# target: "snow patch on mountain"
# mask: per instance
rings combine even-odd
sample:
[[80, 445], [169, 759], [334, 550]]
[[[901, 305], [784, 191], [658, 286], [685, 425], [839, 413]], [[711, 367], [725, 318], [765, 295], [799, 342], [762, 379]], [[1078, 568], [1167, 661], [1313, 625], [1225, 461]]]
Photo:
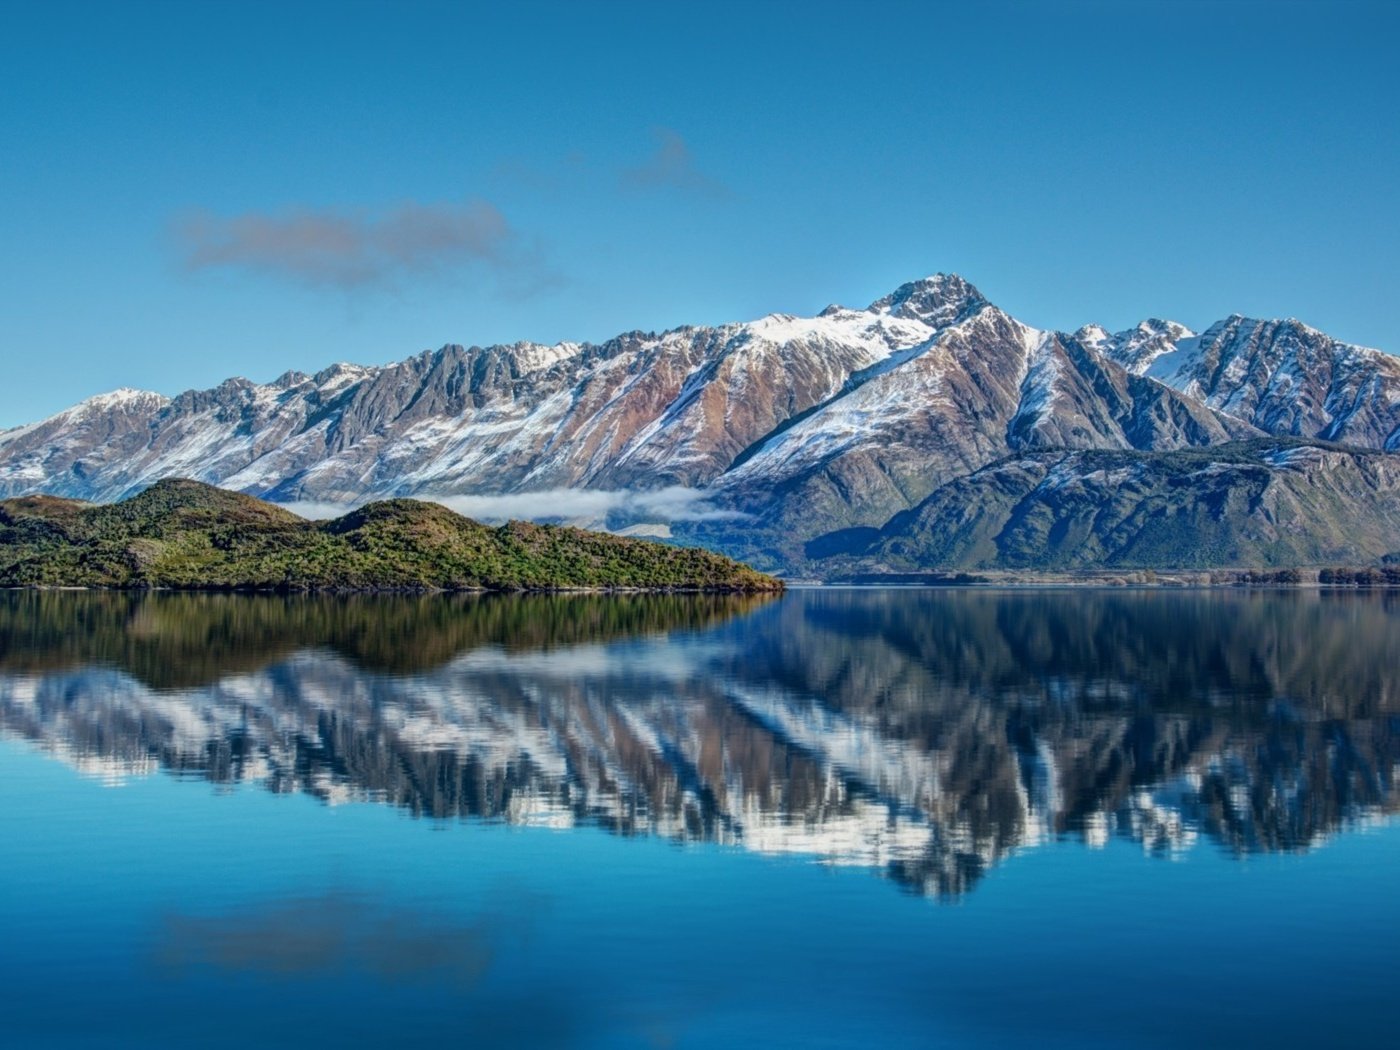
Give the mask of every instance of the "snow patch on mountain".
[[1056, 336], [1037, 332], [1033, 338], [1028, 331], [1027, 361], [1024, 378], [1021, 383], [1021, 401], [1008, 427], [1008, 432], [1033, 432], [1053, 411], [1057, 395], [1057, 386], [1063, 374], [1062, 357]]
[[528, 342], [521, 342], [505, 347], [523, 375], [549, 368], [579, 355], [584, 348], [582, 343], [566, 342], [550, 345], [546, 345]]
[[39, 423], [33, 423], [0, 430], [0, 447], [18, 440], [38, 429], [43, 424]]
[[913, 367], [936, 353], [955, 359], [954, 345], [985, 332], [999, 322], [1013, 326], [1022, 359], [1041, 339], [1043, 334], [1009, 318], [994, 307], [984, 306], [974, 315], [941, 330], [930, 340], [888, 354], [884, 360], [854, 374], [840, 393], [811, 414], [763, 443], [748, 459], [719, 478], [718, 485], [738, 485], [761, 477], [770, 480], [801, 473], [862, 444], [880, 442], [887, 433], [908, 424], [910, 417], [943, 407], [954, 408], [946, 388], [947, 369], [941, 360], [925, 367]]
[[927, 339], [938, 327], [921, 319], [867, 311], [839, 310], [816, 317], [800, 318], [784, 314], [773, 314], [740, 327], [750, 342], [764, 342], [775, 345], [798, 342], [813, 343], [853, 344], [864, 347], [874, 360], [889, 353], [892, 348], [911, 345]]
[[1181, 391], [1191, 396], [1198, 396], [1199, 385], [1193, 389], [1191, 374], [1199, 359], [1202, 341], [1202, 337], [1185, 337], [1152, 357], [1140, 373]]
[[1134, 374], [1146, 374], [1161, 356], [1174, 352], [1184, 339], [1190, 338], [1195, 334], [1184, 325], [1174, 321], [1149, 318], [1133, 328], [1110, 334], [1102, 326], [1088, 325], [1078, 330], [1074, 336], [1081, 344], [1114, 361]]
[[169, 398], [154, 392], [128, 387], [121, 387], [109, 392], [92, 396], [60, 415], [86, 414], [121, 409], [146, 409], [152, 407], [162, 407], [169, 403]]

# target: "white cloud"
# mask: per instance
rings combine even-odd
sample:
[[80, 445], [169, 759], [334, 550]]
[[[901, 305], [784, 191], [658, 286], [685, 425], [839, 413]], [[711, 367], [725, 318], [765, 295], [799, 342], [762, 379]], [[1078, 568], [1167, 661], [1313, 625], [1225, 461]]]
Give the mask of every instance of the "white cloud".
[[[415, 494], [414, 498], [439, 503], [465, 516], [487, 522], [499, 522], [507, 520], [601, 522], [611, 515], [619, 515], [631, 522], [672, 522], [738, 520], [747, 516], [740, 512], [714, 506], [705, 491], [681, 486], [645, 491], [620, 490], [555, 489], [530, 492], [483, 495]], [[283, 504], [285, 508], [306, 518], [323, 519], [339, 516], [361, 505], [303, 501]]]
[[355, 508], [360, 504], [308, 501], [297, 501], [277, 504], [282, 508], [301, 517], [314, 520], [323, 520], [338, 517]]

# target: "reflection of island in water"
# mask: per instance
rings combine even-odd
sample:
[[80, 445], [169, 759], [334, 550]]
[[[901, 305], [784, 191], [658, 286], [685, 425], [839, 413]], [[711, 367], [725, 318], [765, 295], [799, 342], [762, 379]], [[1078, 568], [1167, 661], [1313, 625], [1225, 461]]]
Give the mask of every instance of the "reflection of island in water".
[[1163, 853], [1188, 848], [1203, 834], [1235, 852], [1306, 849], [1339, 828], [1394, 813], [1400, 764], [1400, 595], [1049, 592], [807, 591], [776, 600], [718, 596], [310, 598], [16, 592], [0, 595], [0, 729], [33, 740], [85, 770], [115, 778], [163, 768], [220, 782], [255, 781], [274, 791], [389, 802], [434, 817], [468, 816], [561, 827], [582, 823], [881, 868], [919, 892], [959, 894], [1008, 852], [1068, 833], [1095, 847], [1118, 835]]

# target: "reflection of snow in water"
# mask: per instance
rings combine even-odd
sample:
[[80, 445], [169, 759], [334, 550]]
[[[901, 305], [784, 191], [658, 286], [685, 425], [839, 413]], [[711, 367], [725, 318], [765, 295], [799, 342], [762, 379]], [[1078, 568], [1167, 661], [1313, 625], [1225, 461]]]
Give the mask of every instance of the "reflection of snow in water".
[[[38, 743], [82, 774], [113, 785], [166, 768], [316, 796], [328, 803], [383, 801], [434, 816], [477, 816], [533, 827], [568, 828], [586, 822], [684, 840], [714, 841], [766, 854], [808, 856], [825, 863], [885, 869], [932, 893], [957, 892], [1008, 854], [1074, 834], [1093, 850], [1126, 838], [1154, 855], [1180, 856], [1207, 835], [1235, 851], [1309, 848], [1344, 826], [1367, 827], [1389, 821], [1400, 765], [1375, 733], [1347, 740], [1348, 723], [1309, 723], [1305, 703], [1273, 704], [1237, 724], [1225, 707], [1202, 717], [1142, 708], [1141, 688], [1133, 682], [1046, 675], [1039, 688], [1012, 682], [999, 697], [945, 679], [921, 693], [911, 659], [886, 648], [858, 673], [869, 688], [888, 689], [879, 702], [840, 703], [779, 663], [777, 672], [736, 670], [734, 638], [711, 634], [678, 640], [659, 637], [513, 653], [497, 647], [476, 648], [422, 674], [369, 674], [328, 649], [304, 649], [256, 672], [229, 674], [206, 686], [157, 691], [124, 672], [104, 668], [0, 675], [0, 729]], [[1343, 776], [1310, 775], [1321, 748]], [[1287, 747], [1264, 747], [1270, 733], [1284, 733]]]

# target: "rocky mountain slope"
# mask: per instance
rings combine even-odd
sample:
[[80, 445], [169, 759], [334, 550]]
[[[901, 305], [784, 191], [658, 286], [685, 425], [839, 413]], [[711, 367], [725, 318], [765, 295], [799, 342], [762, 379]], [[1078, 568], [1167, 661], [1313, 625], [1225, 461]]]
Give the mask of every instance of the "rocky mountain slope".
[[167, 476], [188, 476], [270, 499], [351, 504], [377, 498], [521, 495], [567, 489], [600, 493], [683, 492], [684, 505], [637, 507], [617, 498], [575, 513], [566, 500], [553, 500], [561, 518], [591, 515], [579, 523], [664, 530], [787, 571], [809, 572], [808, 544], [853, 529], [882, 529], [947, 486], [1013, 456], [1088, 449], [1160, 453], [1275, 435], [1317, 438], [1377, 450], [1400, 450], [1400, 360], [1339, 342], [1295, 321], [1225, 320], [1197, 336], [1178, 323], [1153, 320], [1118, 334], [1090, 325], [1072, 334], [1038, 330], [1011, 317], [956, 275], [939, 275], [902, 286], [863, 310], [832, 306], [811, 319], [776, 314], [748, 323], [627, 333], [601, 344], [451, 346], [378, 369], [339, 364], [313, 376], [291, 373], [263, 386], [241, 379], [175, 397], [126, 390], [94, 398], [42, 422], [0, 433], [0, 496], [43, 492], [91, 500], [116, 500]]
[[1162, 453], [1098, 450], [1050, 451], [1010, 457], [943, 486], [914, 509], [895, 516], [883, 528], [832, 533], [808, 544], [808, 556], [828, 575], [948, 569], [1064, 569], [1310, 565], [1377, 561], [1395, 550], [1400, 532], [1400, 457], [1315, 442], [1262, 440]]
[[1094, 331], [1086, 342], [1135, 373], [1157, 379], [1218, 410], [1247, 421], [1268, 433], [1316, 437], [1371, 448], [1400, 449], [1400, 359], [1379, 351], [1340, 342], [1296, 320], [1262, 321], [1232, 315], [1197, 337], [1181, 326], [1163, 322], [1147, 322], [1136, 330], [1104, 338]]

